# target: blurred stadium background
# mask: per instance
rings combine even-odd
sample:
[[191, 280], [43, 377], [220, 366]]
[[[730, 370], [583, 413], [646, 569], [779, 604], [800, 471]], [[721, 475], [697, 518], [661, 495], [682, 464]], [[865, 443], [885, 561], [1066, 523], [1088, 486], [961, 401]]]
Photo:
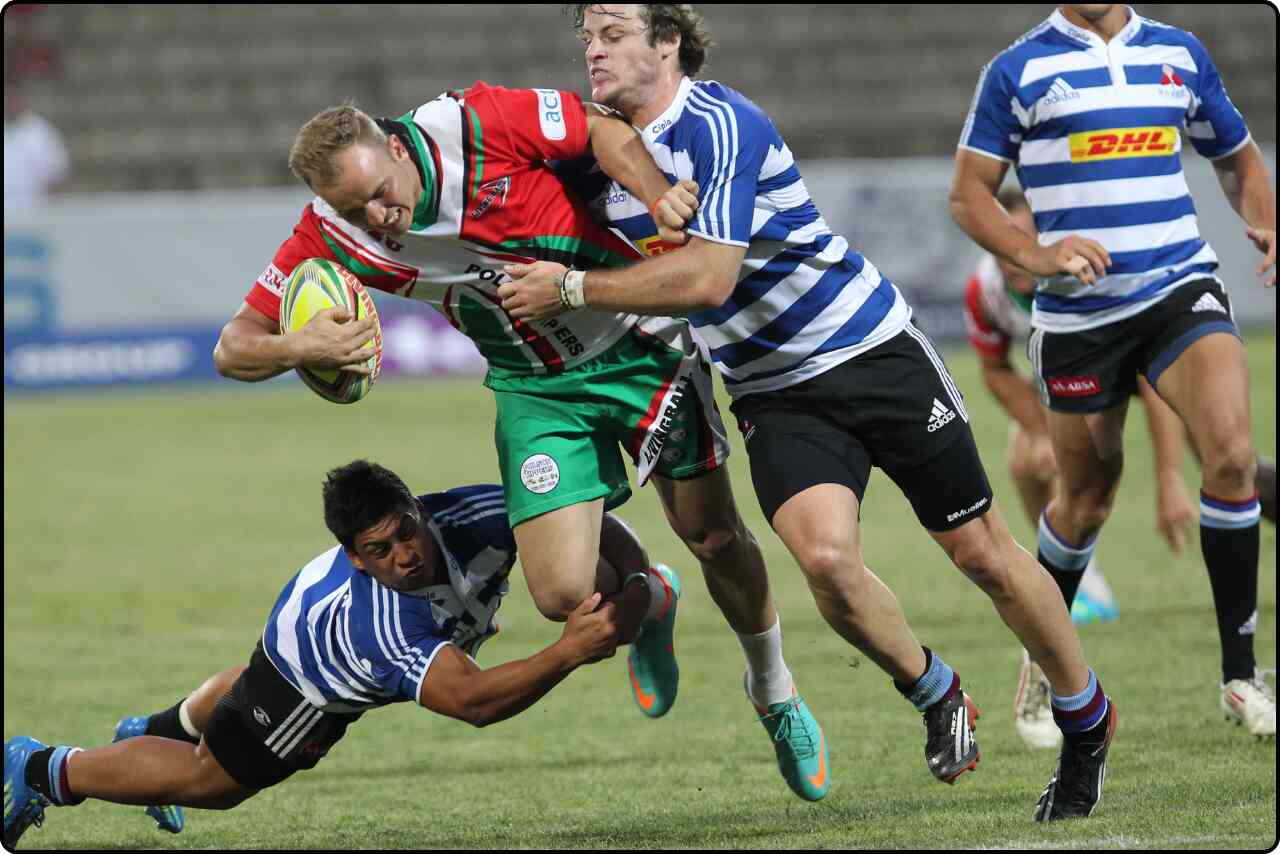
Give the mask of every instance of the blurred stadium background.
[[[7, 141], [11, 105], [23, 101], [64, 135], [72, 166], [55, 201], [10, 200], [6, 171], [5, 254], [5, 390], [212, 378], [211, 341], [290, 228], [309, 195], [287, 171], [287, 153], [297, 128], [319, 110], [350, 97], [372, 114], [399, 115], [444, 91], [479, 79], [510, 86], [551, 86], [584, 92], [584, 63], [568, 17], [555, 5], [322, 6], [305, 12], [289, 5], [11, 5], [4, 9]], [[921, 325], [943, 341], [964, 335], [957, 300], [978, 251], [950, 221], [945, 202], [951, 157], [982, 64], [1048, 13], [1049, 5], [914, 5], [852, 6], [778, 5], [705, 7], [705, 16], [717, 43], [704, 77], [723, 79], [757, 101], [781, 128], [825, 217], [909, 293]], [[1168, 5], [1139, 6], [1140, 13], [1195, 31], [1212, 50], [1230, 92], [1274, 166], [1276, 14], [1268, 5]], [[1187, 170], [1207, 238], [1217, 249], [1244, 323], [1274, 324], [1274, 299], [1251, 286], [1253, 258], [1207, 164], [1188, 150]], [[426, 307], [382, 299], [389, 324], [389, 372], [478, 371], [479, 364]]]
[[[356, 408], [325, 405], [292, 378], [254, 386], [217, 379], [209, 354], [218, 333], [310, 199], [286, 169], [296, 128], [319, 110], [349, 97], [374, 114], [399, 115], [447, 89], [475, 81], [585, 91], [581, 50], [559, 6], [8, 5], [4, 10], [6, 117], [23, 102], [63, 134], [72, 166], [54, 198], [11, 202], [7, 149], [5, 222], [4, 731], [87, 745], [103, 740], [118, 716], [164, 709], [207, 674], [244, 659], [284, 578], [329, 543], [320, 523], [318, 485], [324, 470], [361, 454], [388, 464], [420, 491], [495, 479], [491, 404], [474, 351], [425, 306], [381, 298], [389, 376]], [[1023, 749], [1008, 714], [1019, 653], [984, 598], [947, 565], [886, 479], [874, 480], [864, 515], [866, 559], [896, 588], [920, 637], [951, 651], [983, 706], [981, 773], [953, 789], [933, 784], [920, 762], [919, 725], [884, 679], [822, 624], [794, 565], [757, 511], [736, 430], [732, 470], [743, 515], [764, 546], [788, 640], [788, 658], [832, 738], [833, 796], [809, 809], [777, 782], [770, 750], [740, 695], [741, 656], [699, 581], [688, 574], [681, 621], [682, 698], [656, 743], [627, 701], [620, 660], [578, 673], [528, 714], [480, 733], [400, 705], [359, 726], [321, 767], [224, 815], [197, 813], [181, 838], [157, 833], [139, 811], [92, 803], [24, 836], [24, 847], [330, 847], [919, 848], [1006, 847], [1271, 848], [1276, 837], [1276, 746], [1253, 744], [1222, 724], [1216, 708], [1216, 643], [1207, 579], [1196, 550], [1174, 558], [1152, 533], [1154, 472], [1141, 416], [1133, 415], [1127, 477], [1100, 553], [1120, 600], [1121, 621], [1082, 631], [1090, 656], [1121, 705], [1122, 730], [1102, 807], [1086, 827], [1034, 828], [1029, 813], [1053, 759]], [[743, 90], [779, 124], [825, 217], [907, 291], [922, 326], [944, 341], [994, 484], [1017, 536], [1029, 542], [1003, 463], [1005, 423], [961, 343], [960, 292], [979, 253], [950, 221], [945, 202], [953, 150], [982, 64], [1049, 13], [1050, 5], [776, 5], [704, 7], [717, 46], [705, 75]], [[1269, 5], [1142, 5], [1138, 12], [1199, 34], [1275, 171], [1276, 12]], [[1258, 449], [1275, 457], [1275, 297], [1255, 281], [1256, 256], [1206, 163], [1188, 150], [1184, 161], [1205, 231], [1249, 337]], [[485, 665], [531, 653], [559, 633], [534, 611], [517, 572]], [[623, 509], [657, 556], [692, 570], [647, 489]], [[1263, 526], [1259, 662], [1275, 664], [1275, 530]]]

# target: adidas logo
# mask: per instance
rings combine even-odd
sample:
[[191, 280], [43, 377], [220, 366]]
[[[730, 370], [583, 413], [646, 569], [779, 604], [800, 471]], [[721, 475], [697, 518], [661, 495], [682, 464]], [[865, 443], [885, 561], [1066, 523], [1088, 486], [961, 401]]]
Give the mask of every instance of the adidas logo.
[[1080, 98], [1080, 93], [1075, 90], [1061, 78], [1057, 78], [1050, 87], [1046, 95], [1042, 98], [1040, 103], [1046, 106], [1066, 101]]
[[934, 398], [932, 410], [928, 422], [927, 431], [931, 433], [941, 428], [951, 421], [957, 416], [936, 398]]
[[1245, 623], [1238, 628], [1238, 635], [1243, 636], [1251, 636], [1255, 634], [1258, 620], [1258, 613], [1256, 609], [1254, 611]]
[[1193, 312], [1214, 311], [1226, 314], [1227, 312], [1224, 306], [1210, 293], [1204, 293], [1196, 302], [1192, 308]]

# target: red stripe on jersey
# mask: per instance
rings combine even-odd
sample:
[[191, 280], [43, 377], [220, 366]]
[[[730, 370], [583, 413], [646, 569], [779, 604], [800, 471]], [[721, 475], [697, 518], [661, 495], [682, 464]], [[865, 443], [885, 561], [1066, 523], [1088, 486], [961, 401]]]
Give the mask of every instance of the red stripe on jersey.
[[1008, 335], [991, 323], [981, 305], [981, 286], [978, 275], [970, 276], [966, 285], [964, 302], [966, 326], [970, 343], [979, 353], [995, 356], [1003, 356], [1007, 354], [1011, 341]]
[[318, 218], [321, 229], [355, 259], [369, 266], [383, 271], [386, 275], [410, 282], [416, 281], [418, 271], [414, 268], [385, 257], [372, 254], [352, 238], [347, 235], [331, 222]]
[[[512, 328], [530, 348], [551, 374], [558, 373], [564, 370], [564, 359], [549, 340], [535, 332], [525, 321], [507, 316]], [[501, 308], [501, 300], [494, 294], [490, 294], [476, 289], [477, 293]]]

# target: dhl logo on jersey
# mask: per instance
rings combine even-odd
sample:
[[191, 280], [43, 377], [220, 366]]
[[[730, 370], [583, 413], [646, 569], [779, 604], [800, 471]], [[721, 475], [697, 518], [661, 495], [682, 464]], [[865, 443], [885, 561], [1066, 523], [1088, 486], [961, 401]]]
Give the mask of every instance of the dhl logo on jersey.
[[645, 256], [651, 257], [664, 254], [680, 247], [676, 244], [663, 241], [656, 235], [637, 241], [636, 245]]
[[1177, 130], [1172, 126], [1110, 129], [1074, 133], [1069, 136], [1071, 162], [1078, 163], [1121, 158], [1167, 156], [1174, 153], [1177, 140]]

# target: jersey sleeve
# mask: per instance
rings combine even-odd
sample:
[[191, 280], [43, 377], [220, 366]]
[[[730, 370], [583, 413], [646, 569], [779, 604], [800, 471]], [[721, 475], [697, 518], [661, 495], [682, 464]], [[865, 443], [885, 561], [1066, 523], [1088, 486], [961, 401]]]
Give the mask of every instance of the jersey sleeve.
[[1024, 129], [1015, 111], [1016, 91], [1005, 63], [994, 61], [984, 68], [980, 74], [970, 111], [962, 131], [959, 147], [1008, 162], [1016, 162]]
[[693, 177], [700, 187], [701, 197], [699, 209], [687, 228], [688, 232], [714, 242], [746, 247], [750, 244], [757, 191], [762, 169], [772, 146], [779, 150], [783, 147], [781, 137], [767, 117], [761, 112], [746, 105], [711, 97], [696, 89], [690, 95], [685, 110], [697, 121], [689, 120], [692, 131], [689, 148]]
[[336, 260], [319, 233], [314, 214], [309, 204], [290, 237], [282, 243], [271, 261], [252, 286], [244, 301], [249, 305], [271, 319], [278, 321], [280, 305], [284, 287], [294, 268], [304, 260], [314, 257], [323, 257]]
[[479, 126], [471, 128], [473, 141], [478, 129], [483, 152], [487, 155], [505, 159], [517, 164], [576, 158], [586, 154], [588, 147], [588, 132], [585, 109], [581, 98], [575, 93], [552, 89], [508, 89], [479, 84], [465, 92], [465, 103], [474, 113]]
[[1209, 159], [1218, 159], [1235, 153], [1251, 138], [1245, 121], [1228, 96], [1217, 68], [1207, 50], [1195, 37], [1191, 36], [1191, 52], [1197, 66], [1193, 101], [1187, 119], [1187, 133], [1192, 146], [1203, 156]]
[[974, 274], [969, 279], [965, 287], [964, 304], [964, 316], [969, 342], [978, 353], [985, 355], [999, 357], [1007, 355], [1011, 341], [1010, 337], [989, 320], [982, 306], [981, 293], [981, 285], [978, 275]]
[[381, 600], [375, 608], [375, 630], [378, 649], [377, 659], [372, 660], [372, 675], [382, 688], [402, 698], [418, 703], [422, 684], [426, 679], [431, 664], [441, 648], [450, 642], [448, 626], [437, 626], [430, 614], [431, 605], [427, 600], [401, 596], [383, 587], [374, 594]]

